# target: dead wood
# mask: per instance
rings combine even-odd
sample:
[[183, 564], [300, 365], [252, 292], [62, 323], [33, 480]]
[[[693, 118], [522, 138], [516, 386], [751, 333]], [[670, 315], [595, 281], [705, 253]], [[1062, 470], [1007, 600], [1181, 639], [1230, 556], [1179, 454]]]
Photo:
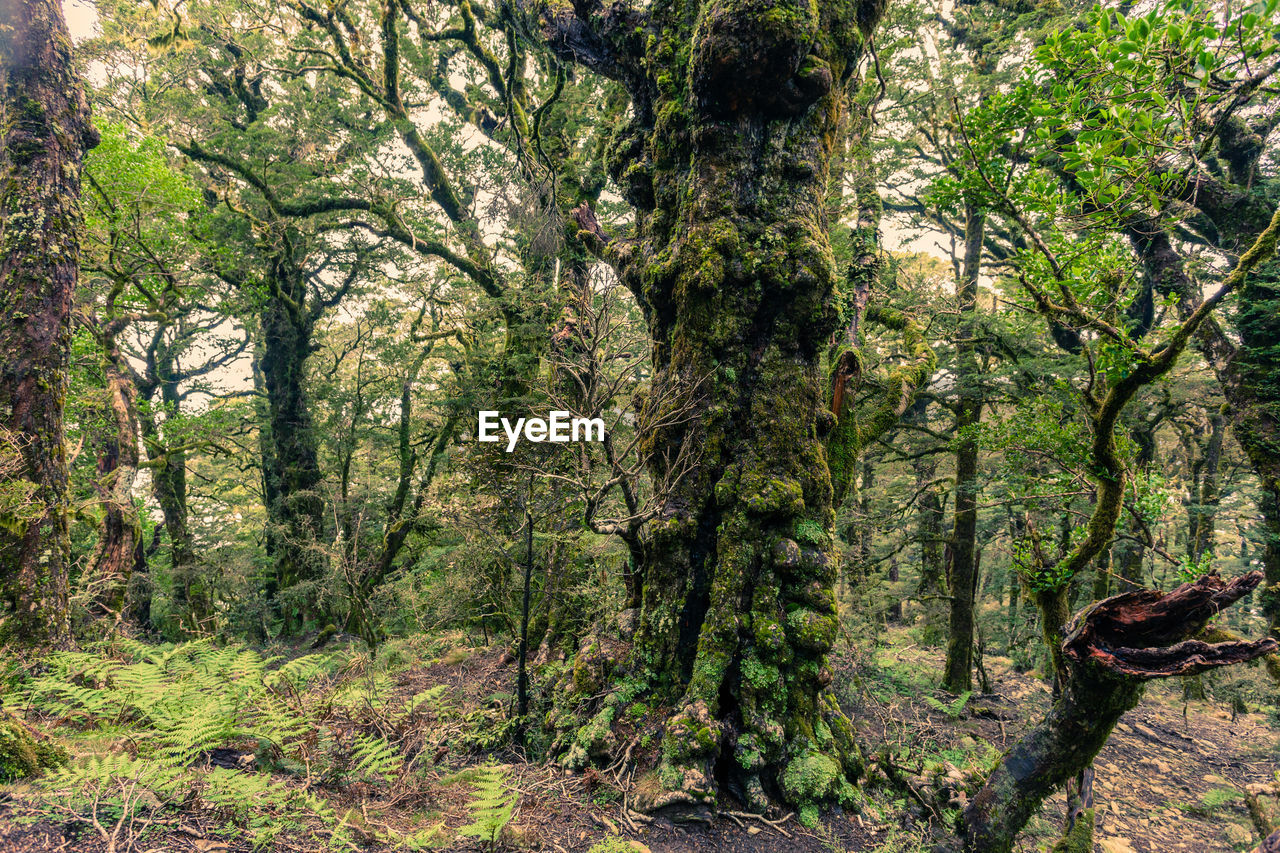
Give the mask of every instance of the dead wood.
[[1250, 593], [1263, 579], [1261, 571], [1228, 581], [1211, 574], [1166, 593], [1142, 589], [1107, 598], [1079, 612], [1069, 624], [1061, 647], [1069, 675], [1061, 695], [1044, 719], [1009, 750], [964, 813], [965, 849], [985, 853], [1005, 853], [1012, 849], [1015, 838], [1046, 797], [1070, 780], [1090, 781], [1084, 775], [1122, 715], [1138, 703], [1147, 680], [1198, 673], [1208, 669], [1252, 660], [1277, 650], [1275, 639], [1213, 643], [1193, 639], [1218, 612]]

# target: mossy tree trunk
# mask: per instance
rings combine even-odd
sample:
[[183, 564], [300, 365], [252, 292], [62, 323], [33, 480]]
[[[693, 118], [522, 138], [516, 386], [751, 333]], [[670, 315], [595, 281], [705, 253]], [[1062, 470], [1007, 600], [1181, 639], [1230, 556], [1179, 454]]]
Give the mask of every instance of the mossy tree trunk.
[[72, 301], [78, 275], [81, 165], [84, 151], [96, 144], [82, 87], [73, 70], [70, 38], [57, 0], [0, 0], [0, 187], [0, 423], [10, 432], [19, 456], [17, 475], [0, 486], [21, 498], [19, 509], [0, 523], [0, 640], [34, 644], [63, 643], [68, 637], [68, 479], [63, 422]]
[[272, 296], [265, 303], [259, 318], [262, 341], [260, 368], [265, 383], [267, 423], [262, 425], [269, 433], [270, 452], [264, 460], [268, 550], [274, 564], [266, 586], [267, 596], [284, 635], [294, 633], [319, 616], [319, 588], [327, 561], [321, 546], [325, 523], [324, 500], [318, 489], [322, 480], [318, 448], [306, 382], [306, 363], [314, 349], [312, 336], [318, 312], [309, 303], [304, 271], [280, 259], [272, 273]]
[[187, 478], [187, 448], [181, 440], [163, 434], [163, 425], [157, 415], [162, 413], [165, 420], [180, 417], [182, 398], [180, 384], [183, 377], [164, 325], [160, 323], [148, 344], [145, 374], [138, 385], [138, 395], [145, 404], [139, 410], [140, 429], [150, 466], [152, 495], [162, 511], [164, 531], [169, 543], [171, 596], [174, 612], [183, 630], [196, 635], [208, 627], [207, 622], [212, 613], [212, 589], [208, 579], [203, 576], [189, 522]]
[[[613, 142], [611, 171], [637, 212], [634, 236], [609, 242], [605, 252], [641, 305], [651, 332], [655, 380], [650, 399], [693, 412], [673, 422], [650, 404], [642, 414], [656, 482], [672, 481], [663, 463], [696, 446], [698, 461], [670, 490], [637, 569], [642, 605], [629, 664], [670, 707], [658, 782], [640, 796], [639, 807], [701, 807], [724, 785], [754, 809], [779, 799], [804, 806], [803, 817], [820, 801], [848, 798], [860, 764], [849, 723], [825, 688], [832, 678], [825, 661], [836, 635], [833, 477], [827, 442], [838, 422], [830, 409], [823, 351], [841, 327], [836, 301], [838, 277], [828, 238], [832, 166], [850, 125], [848, 85], [882, 5], [877, 2], [758, 0], [659, 0], [644, 7], [554, 2], [538, 6], [545, 34], [558, 54], [622, 81], [632, 97], [632, 117]], [[854, 283], [868, 290], [875, 265], [854, 269]], [[846, 479], [853, 465], [836, 460]]]
[[975, 206], [967, 204], [965, 214], [965, 246], [962, 270], [957, 285], [957, 304], [960, 315], [957, 342], [957, 372], [955, 513], [952, 531], [950, 577], [950, 612], [947, 652], [942, 683], [943, 689], [959, 694], [972, 688], [975, 601], [977, 578], [977, 503], [979, 451], [976, 430], [980, 421], [983, 402], [980, 373], [976, 352], [977, 318], [977, 295], [986, 218]]

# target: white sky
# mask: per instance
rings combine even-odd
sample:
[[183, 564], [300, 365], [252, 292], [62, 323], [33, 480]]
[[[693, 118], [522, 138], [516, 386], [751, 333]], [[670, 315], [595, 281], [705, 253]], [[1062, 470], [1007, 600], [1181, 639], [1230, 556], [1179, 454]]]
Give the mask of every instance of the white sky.
[[94, 31], [98, 18], [97, 12], [91, 0], [63, 0], [63, 10], [73, 42], [79, 42], [94, 35]]

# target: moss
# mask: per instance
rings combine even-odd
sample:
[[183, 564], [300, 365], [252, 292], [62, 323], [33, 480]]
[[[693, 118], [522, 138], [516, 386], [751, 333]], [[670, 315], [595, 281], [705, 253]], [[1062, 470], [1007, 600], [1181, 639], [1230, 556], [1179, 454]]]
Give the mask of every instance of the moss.
[[752, 687], [761, 691], [776, 687], [779, 682], [781, 675], [777, 667], [763, 663], [755, 655], [750, 655], [742, 662], [742, 677]]
[[641, 844], [618, 835], [611, 835], [591, 846], [586, 853], [637, 853], [648, 848]]
[[825, 753], [814, 751], [809, 751], [790, 762], [779, 780], [787, 801], [798, 806], [800, 822], [810, 827], [817, 826], [818, 807], [824, 802], [837, 803], [850, 807], [855, 801], [855, 790], [846, 777], [840, 762]]
[[1085, 809], [1077, 818], [1069, 832], [1051, 848], [1051, 853], [1091, 853], [1093, 849], [1094, 809]]
[[802, 650], [814, 653], [824, 653], [830, 649], [834, 641], [838, 628], [837, 620], [834, 614], [824, 614], [803, 607], [788, 614], [787, 621], [788, 635], [793, 645]]
[[794, 514], [804, 509], [803, 489], [796, 480], [776, 478], [759, 478], [746, 484], [746, 495], [745, 505], [750, 511], [759, 515], [782, 514]]
[[584, 767], [593, 759], [608, 754], [614, 740], [612, 726], [617, 710], [611, 706], [605, 708], [597, 714], [585, 725], [579, 729], [573, 742], [563, 759], [564, 766], [576, 769]]
[[23, 724], [15, 720], [0, 721], [0, 783], [6, 783], [21, 778], [37, 775], [45, 769], [63, 765], [68, 759], [67, 751], [52, 741], [37, 737]]

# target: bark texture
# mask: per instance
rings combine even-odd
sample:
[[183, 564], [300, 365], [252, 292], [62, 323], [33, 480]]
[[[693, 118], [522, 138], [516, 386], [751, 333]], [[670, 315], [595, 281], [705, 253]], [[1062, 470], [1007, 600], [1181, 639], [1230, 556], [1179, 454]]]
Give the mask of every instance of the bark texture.
[[[825, 661], [836, 635], [833, 473], [825, 443], [838, 421], [830, 410], [822, 356], [841, 323], [836, 296], [841, 282], [828, 240], [831, 168], [847, 132], [847, 85], [882, 6], [876, 2], [760, 0], [660, 0], [647, 6], [551, 3], [539, 9], [548, 42], [561, 55], [623, 82], [632, 97], [632, 116], [612, 142], [610, 169], [637, 213], [634, 236], [610, 241], [605, 252], [637, 299], [651, 329], [655, 392], [663, 406], [692, 406], [694, 417], [673, 422], [649, 405], [640, 415], [646, 424], [656, 482], [669, 481], [663, 464], [691, 442], [700, 452], [697, 465], [671, 490], [637, 569], [641, 603], [630, 653], [621, 664], [670, 708], [659, 771], [639, 787], [638, 807], [701, 809], [725, 786], [755, 809], [779, 799], [802, 806], [802, 817], [813, 819], [818, 801], [849, 800], [860, 763], [850, 725], [826, 688], [832, 678]], [[597, 649], [587, 647], [576, 662], [580, 690], [620, 676], [618, 670], [592, 671]]]
[[260, 426], [270, 441], [270, 452], [264, 455], [265, 506], [268, 514], [268, 551], [275, 565], [265, 588], [283, 634], [295, 633], [318, 614], [318, 589], [327, 561], [318, 544], [324, 532], [324, 501], [318, 489], [322, 478], [305, 374], [307, 361], [313, 350], [312, 335], [318, 313], [308, 302], [304, 271], [288, 261], [276, 259], [272, 273], [272, 298], [265, 302], [260, 318], [262, 340], [260, 368], [265, 384], [267, 421]]
[[984, 230], [984, 215], [971, 205], [966, 209], [965, 246], [962, 273], [957, 285], [957, 303], [960, 315], [957, 344], [957, 378], [959, 397], [956, 407], [956, 426], [957, 430], [955, 512], [952, 535], [950, 578], [950, 612], [947, 651], [942, 687], [956, 695], [972, 688], [974, 611], [977, 577], [977, 503], [979, 450], [977, 437], [974, 433], [981, 419], [982, 397], [975, 339], [978, 332], [976, 305]]
[[1210, 644], [1194, 638], [1218, 612], [1248, 594], [1264, 579], [1259, 571], [1228, 582], [1211, 574], [1166, 594], [1145, 590], [1121, 594], [1089, 606], [1070, 622], [1060, 651], [1068, 674], [1050, 713], [1008, 752], [964, 812], [965, 848], [976, 853], [1008, 853], [1018, 834], [1048, 795], [1072, 779], [1087, 779], [1085, 774], [1118, 720], [1140, 700], [1147, 680], [1199, 673], [1211, 668], [1249, 661], [1277, 650], [1275, 639]]
[[82, 88], [72, 68], [71, 44], [57, 0], [0, 0], [0, 169], [0, 421], [11, 433], [21, 458], [18, 476], [3, 485], [28, 495], [28, 505], [0, 523], [0, 640], [37, 644], [64, 642], [68, 635], [67, 599], [68, 525], [67, 471], [63, 419], [72, 300], [78, 274], [81, 164], [84, 152], [96, 142]]
[[142, 534], [140, 521], [133, 497], [133, 490], [139, 467], [139, 426], [137, 414], [136, 388], [111, 329], [98, 335], [103, 348], [103, 372], [105, 380], [102, 433], [98, 440], [97, 489], [103, 513], [98, 544], [95, 550], [88, 580], [90, 611], [93, 616], [118, 618], [124, 612], [125, 594], [136, 562]]

